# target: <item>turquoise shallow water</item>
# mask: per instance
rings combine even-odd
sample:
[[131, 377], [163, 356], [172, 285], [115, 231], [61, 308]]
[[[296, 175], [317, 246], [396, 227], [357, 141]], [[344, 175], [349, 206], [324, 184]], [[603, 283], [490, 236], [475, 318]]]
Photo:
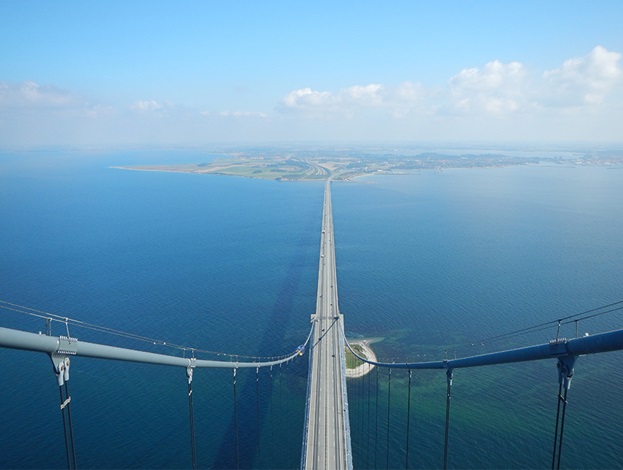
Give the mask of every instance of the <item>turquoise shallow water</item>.
[[[209, 160], [211, 155], [183, 152], [90, 154], [58, 153], [0, 155], [0, 299], [176, 343], [251, 356], [281, 354], [303, 342], [315, 303], [323, 183], [282, 183], [225, 177], [110, 170], [114, 164]], [[475, 353], [466, 343], [621, 300], [623, 245], [623, 192], [619, 170], [530, 166], [367, 178], [334, 185], [333, 194], [340, 301], [349, 335], [384, 338], [374, 348], [384, 360], [413, 360]], [[79, 466], [94, 468], [182, 468], [190, 465], [185, 373], [179, 370], [79, 358], [74, 361], [71, 384]], [[549, 466], [557, 390], [555, 363], [536, 363], [457, 372], [454, 389], [450, 466], [457, 468], [541, 468]], [[2, 468], [60, 468], [65, 466], [58, 394], [48, 359], [33, 353], [1, 350]], [[245, 467], [298, 467], [300, 455], [306, 376], [306, 358], [281, 370], [261, 371], [257, 390], [254, 371], [240, 372], [237, 391], [240, 466]], [[617, 397], [623, 376], [617, 368], [620, 353], [579, 359], [571, 392], [563, 466], [582, 468], [620, 468], [622, 407]], [[405, 467], [406, 374], [396, 370], [391, 383], [389, 455], [387, 451], [387, 371], [380, 372], [378, 409], [374, 374], [349, 384], [355, 467], [381, 466]], [[201, 371], [194, 381], [199, 465], [203, 467], [236, 467], [231, 371]], [[437, 373], [413, 374], [410, 466], [428, 468], [442, 465], [445, 378]], [[44, 330], [43, 321], [0, 310], [0, 325], [34, 331]], [[620, 317], [611, 315], [580, 326], [592, 333], [621, 326]], [[495, 348], [549, 340], [556, 331], [545, 331]], [[71, 333], [83, 340], [103, 340], [120, 346], [125, 341], [78, 330]]]

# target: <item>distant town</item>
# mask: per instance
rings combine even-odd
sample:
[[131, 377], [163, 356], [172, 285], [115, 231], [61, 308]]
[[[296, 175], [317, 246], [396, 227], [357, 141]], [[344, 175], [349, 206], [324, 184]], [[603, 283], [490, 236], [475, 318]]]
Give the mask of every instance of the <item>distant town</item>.
[[623, 152], [611, 151], [544, 156], [521, 156], [509, 154], [487, 153], [448, 153], [426, 152], [414, 154], [359, 152], [345, 150], [332, 152], [304, 150], [280, 151], [282, 152], [254, 150], [255, 151], [231, 152], [228, 157], [204, 162], [183, 164], [164, 165], [118, 166], [114, 168], [148, 171], [181, 172], [203, 174], [217, 174], [283, 181], [306, 180], [323, 180], [330, 177], [336, 180], [347, 180], [367, 175], [396, 175], [428, 170], [439, 171], [463, 168], [486, 168], [528, 165], [600, 166], [616, 169], [623, 169]]

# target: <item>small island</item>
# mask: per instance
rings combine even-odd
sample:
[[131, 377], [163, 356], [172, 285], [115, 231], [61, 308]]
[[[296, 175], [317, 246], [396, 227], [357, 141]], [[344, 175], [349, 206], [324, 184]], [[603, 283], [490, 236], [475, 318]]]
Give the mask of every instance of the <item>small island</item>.
[[[376, 366], [366, 363], [362, 363], [347, 347], [345, 352], [346, 356], [346, 378], [359, 378], [368, 374]], [[377, 359], [373, 351], [370, 346], [370, 341], [364, 340], [360, 341], [348, 342], [357, 355], [371, 361], [377, 362]]]

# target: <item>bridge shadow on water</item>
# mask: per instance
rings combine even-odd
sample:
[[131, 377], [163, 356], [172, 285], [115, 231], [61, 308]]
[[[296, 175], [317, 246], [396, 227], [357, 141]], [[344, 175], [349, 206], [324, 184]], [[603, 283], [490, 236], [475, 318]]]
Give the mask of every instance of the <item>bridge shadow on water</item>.
[[[272, 371], [260, 369], [259, 374], [262, 389], [258, 396], [258, 386], [256, 382], [256, 371], [251, 369], [238, 369], [237, 394], [237, 424], [233, 411], [228, 424], [224, 428], [224, 439], [211, 466], [218, 469], [235, 468], [294, 468], [299, 466], [300, 450], [303, 434], [305, 393], [307, 379], [308, 357], [304, 356], [295, 362], [273, 367]], [[301, 236], [300, 238], [268, 320], [260, 323], [265, 326], [257, 351], [262, 353], [275, 351], [275, 347], [284, 344], [289, 332], [289, 327], [294, 319], [303, 326], [302, 335], [308, 334], [307, 326], [310, 312], [294, 312], [295, 299], [301, 282], [302, 274], [301, 266], [305, 265], [310, 253]], [[292, 416], [282, 407], [288, 407], [292, 400], [301, 399], [298, 416]], [[262, 424], [262, 436], [258, 436], [258, 422]], [[269, 376], [271, 377], [268, 385], [264, 384]], [[289, 381], [283, 384], [286, 377], [290, 377]], [[315, 285], [308, 288], [316, 290]], [[237, 456], [237, 444], [240, 448]], [[306, 231], [313, 228], [305, 227]], [[300, 342], [305, 341], [302, 336]], [[238, 438], [236, 443], [236, 429]]]

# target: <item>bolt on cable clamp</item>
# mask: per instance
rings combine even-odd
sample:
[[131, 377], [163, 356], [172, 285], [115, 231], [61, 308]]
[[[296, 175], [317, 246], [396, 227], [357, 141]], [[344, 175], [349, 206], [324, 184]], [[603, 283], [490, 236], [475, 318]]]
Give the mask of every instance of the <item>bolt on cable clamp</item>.
[[76, 355], [78, 346], [78, 339], [67, 336], [59, 336], [58, 340], [58, 344], [56, 354], [71, 355]]

